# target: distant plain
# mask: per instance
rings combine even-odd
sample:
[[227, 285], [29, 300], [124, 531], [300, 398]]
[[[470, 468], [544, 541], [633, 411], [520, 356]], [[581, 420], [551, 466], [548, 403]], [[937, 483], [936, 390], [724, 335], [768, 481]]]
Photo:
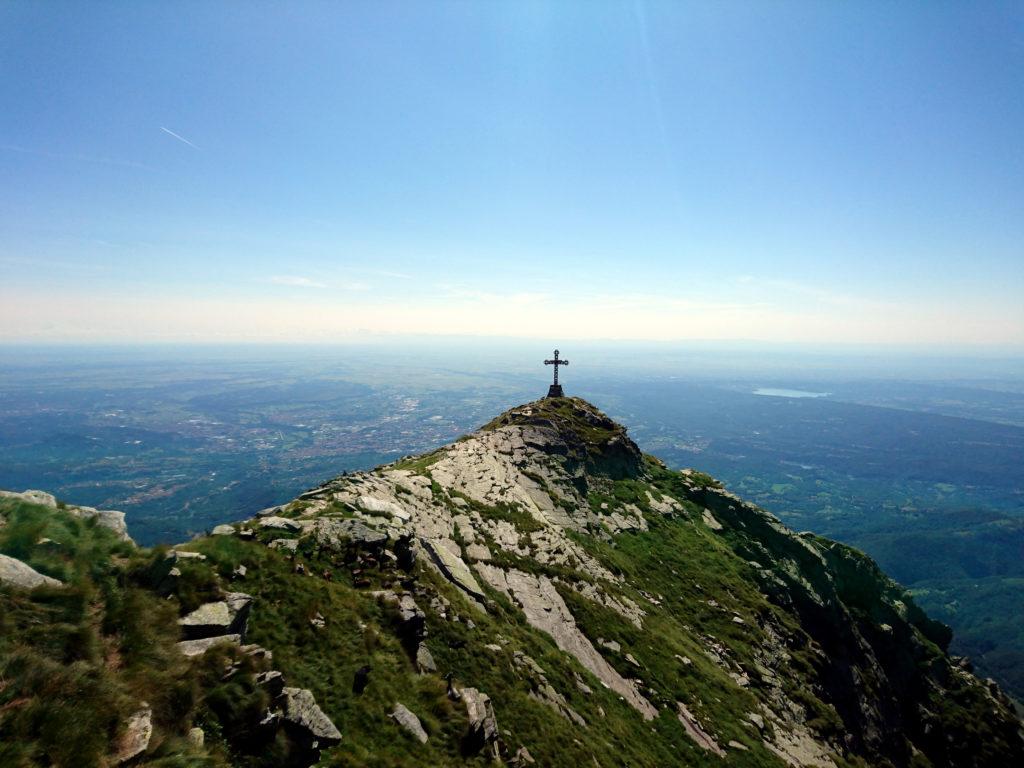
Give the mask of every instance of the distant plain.
[[[949, 361], [926, 358], [890, 362], [865, 355], [851, 365], [848, 358], [649, 348], [638, 349], [583, 347], [562, 376], [568, 394], [586, 398], [629, 427], [641, 448], [675, 467], [692, 466], [718, 477], [732, 490], [770, 510], [796, 530], [810, 530], [854, 545], [871, 554], [890, 575], [911, 588], [922, 607], [955, 629], [954, 651], [971, 655], [981, 674], [994, 676], [1018, 697], [1024, 696], [1024, 402], [1024, 377], [1018, 359], [964, 360], [951, 377]], [[68, 501], [126, 511], [131, 534], [142, 544], [174, 542], [288, 499], [330, 477], [436, 447], [474, 429], [502, 410], [545, 394], [548, 373], [538, 363], [547, 350], [526, 344], [498, 349], [451, 344], [429, 349], [415, 344], [372, 348], [0, 348], [0, 489], [45, 489]]]

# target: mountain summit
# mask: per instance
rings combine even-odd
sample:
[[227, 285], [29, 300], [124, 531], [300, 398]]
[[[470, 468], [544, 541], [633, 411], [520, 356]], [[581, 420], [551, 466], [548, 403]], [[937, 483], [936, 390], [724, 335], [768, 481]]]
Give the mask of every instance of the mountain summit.
[[0, 548], [12, 569], [47, 578], [0, 587], [0, 761], [5, 765], [313, 765], [457, 765], [501, 761], [511, 765], [990, 766], [1024, 764], [1020, 722], [997, 687], [973, 678], [969, 662], [946, 655], [950, 630], [921, 613], [908, 594], [858, 551], [810, 534], [797, 534], [701, 472], [673, 470], [641, 452], [623, 427], [580, 398], [551, 397], [511, 409], [455, 443], [372, 470], [340, 476], [284, 504], [179, 547], [140, 550], [95, 519], [37, 503], [41, 496], [0, 498]]

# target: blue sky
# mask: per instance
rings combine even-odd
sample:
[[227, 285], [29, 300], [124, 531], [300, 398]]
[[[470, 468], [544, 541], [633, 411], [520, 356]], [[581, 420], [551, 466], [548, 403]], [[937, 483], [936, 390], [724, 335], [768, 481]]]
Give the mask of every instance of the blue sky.
[[747, 339], [768, 341], [1024, 345], [1024, 6], [1019, 3], [588, 3], [3, 3], [0, 15], [0, 341], [320, 341], [387, 334], [471, 334], [547, 338]]

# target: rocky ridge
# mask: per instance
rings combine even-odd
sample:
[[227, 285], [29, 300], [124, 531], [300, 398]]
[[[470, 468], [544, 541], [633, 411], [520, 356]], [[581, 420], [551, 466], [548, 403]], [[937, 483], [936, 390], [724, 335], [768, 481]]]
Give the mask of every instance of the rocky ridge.
[[[276, 746], [279, 764], [307, 765], [321, 755], [356, 764], [391, 764], [377, 750], [359, 747], [390, 727], [406, 731], [409, 741], [388, 742], [387, 752], [435, 764], [491, 759], [516, 764], [666, 764], [666, 759], [702, 764], [823, 766], [864, 765], [1008, 765], [1024, 756], [1019, 724], [998, 687], [975, 680], [966, 662], [947, 657], [948, 629], [928, 619], [866, 556], [840, 544], [788, 530], [776, 518], [729, 493], [711, 478], [693, 470], [673, 471], [641, 452], [622, 427], [579, 398], [553, 398], [514, 408], [465, 438], [428, 454], [403, 459], [372, 471], [343, 475], [244, 522], [218, 526], [208, 538], [151, 556], [145, 568], [145, 587], [179, 604], [175, 643], [192, 664], [217, 663], [221, 682], [233, 680], [261, 702], [250, 719], [204, 710], [237, 755], [241, 739]], [[289, 593], [305, 618], [282, 631]], [[235, 764], [264, 765], [257, 751], [247, 748]], [[216, 754], [216, 744], [193, 738], [190, 749]], [[311, 689], [284, 687], [284, 676], [296, 675]], [[351, 657], [332, 663], [332, 642]], [[380, 710], [370, 725], [358, 714], [365, 710]], [[251, 625], [260, 645], [246, 644]], [[337, 679], [342, 665], [351, 682]]]

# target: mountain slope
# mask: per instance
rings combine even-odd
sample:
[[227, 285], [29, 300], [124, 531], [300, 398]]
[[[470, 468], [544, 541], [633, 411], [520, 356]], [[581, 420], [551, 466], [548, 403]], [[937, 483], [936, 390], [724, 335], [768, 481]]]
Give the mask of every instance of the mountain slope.
[[[15, 765], [104, 765], [140, 746], [127, 762], [154, 765], [326, 765], [437, 765], [504, 761], [520, 765], [789, 765], [996, 766], [1024, 761], [1020, 727], [1003, 695], [944, 653], [950, 632], [917, 609], [907, 594], [856, 550], [810, 535], [798, 535], [697, 471], [674, 472], [639, 450], [623, 429], [581, 399], [554, 398], [514, 408], [455, 444], [363, 473], [343, 475], [285, 505], [170, 551], [135, 551], [100, 523], [18, 499], [1, 500], [0, 550], [65, 583], [34, 588], [0, 587], [0, 763]], [[38, 688], [44, 671], [64, 680], [59, 699], [92, 725], [67, 734], [51, 723], [64, 711]]]

